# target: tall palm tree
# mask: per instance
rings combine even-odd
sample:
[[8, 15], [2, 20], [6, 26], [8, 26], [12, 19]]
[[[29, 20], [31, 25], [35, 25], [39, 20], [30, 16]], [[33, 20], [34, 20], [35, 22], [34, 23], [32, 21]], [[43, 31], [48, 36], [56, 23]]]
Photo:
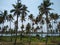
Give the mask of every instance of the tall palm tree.
[[18, 26], [18, 17], [20, 16], [21, 12], [22, 5], [21, 2], [20, 2], [17, 0], [17, 3], [15, 4], [13, 4], [14, 10], [13, 8], [10, 12], [12, 13], [13, 11], [15, 16], [16, 14], [17, 18], [17, 19], [16, 23], [17, 21], [16, 26], [16, 33], [15, 31], [16, 34], [15, 41], [14, 45], [16, 45], [17, 38], [17, 34]]
[[[48, 14], [50, 9], [51, 11], [51, 8], [48, 8], [52, 5], [50, 4], [54, 4], [49, 1], [51, 0], [44, 0], [42, 4], [41, 2], [41, 5], [37, 8], [39, 8], [41, 14], [45, 14], [46, 15], [46, 19], [47, 29], [47, 36], [48, 34]], [[46, 40], [46, 45], [47, 45], [48, 39], [47, 37]]]
[[21, 19], [22, 25], [21, 29], [22, 29], [21, 35], [21, 39], [22, 39], [22, 35], [23, 29], [24, 28], [23, 21], [25, 21], [25, 18], [27, 14], [27, 12], [29, 12], [27, 9], [26, 5], [22, 5], [21, 11], [22, 9], [21, 15]]
[[10, 28], [11, 32], [10, 30], [11, 34], [11, 42], [12, 40], [12, 32], [11, 27], [11, 23], [13, 19], [13, 18], [12, 14], [9, 14], [8, 17], [8, 21], [10, 21]]

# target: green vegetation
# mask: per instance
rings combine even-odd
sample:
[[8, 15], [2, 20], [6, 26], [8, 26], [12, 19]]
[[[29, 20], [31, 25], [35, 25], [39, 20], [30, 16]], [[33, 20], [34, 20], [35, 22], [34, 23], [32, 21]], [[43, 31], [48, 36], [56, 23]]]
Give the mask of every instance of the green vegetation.
[[[46, 39], [45, 37], [44, 38], [39, 37], [39, 39], [36, 36], [33, 36], [31, 37], [31, 44], [34, 44], [34, 43], [42, 43], [42, 44], [45, 43]], [[58, 45], [60, 43], [60, 37], [48, 37], [48, 44], [57, 44]], [[22, 43], [23, 45], [24, 43], [29, 43], [30, 39], [29, 36], [25, 36], [22, 38], [22, 41], [20, 40], [20, 36], [17, 36], [17, 42], [19, 44], [19, 41], [21, 43], [21, 42], [24, 42], [24, 43]], [[13, 40], [12, 40], [12, 42], [11, 41], [9, 36], [4, 36], [1, 38], [1, 40], [0, 40], [1, 42], [10, 42], [13, 43], [14, 42], [15, 38], [14, 38], [15, 36], [12, 37]], [[54, 39], [51, 38], [54, 38]], [[35, 42], [33, 43], [33, 42]], [[55, 39], [55, 40], [54, 40]]]
[[[13, 8], [13, 9], [10, 10], [10, 14], [9, 15], [7, 10], [1, 11], [0, 12], [1, 12], [0, 17], [0, 24], [2, 24], [0, 28], [1, 31], [0, 32], [1, 36], [0, 34], [0, 41], [1, 45], [43, 45], [41, 44], [46, 45], [56, 45], [54, 44], [59, 45], [60, 45], [60, 22], [57, 22], [57, 21], [60, 17], [59, 18], [59, 14], [55, 13], [52, 13], [49, 11], [53, 9], [49, 7], [54, 4], [51, 2], [49, 1], [51, 0], [43, 0], [43, 2], [38, 6], [39, 12], [37, 16], [35, 17], [34, 18], [33, 14], [28, 15], [29, 10], [28, 12], [27, 7], [26, 5], [21, 3], [21, 0], [17, 0], [17, 3], [16, 4], [12, 4]], [[46, 24], [46, 28], [47, 32], [44, 32], [43, 29], [44, 24]], [[38, 34], [36, 36], [32, 36], [28, 33], [32, 33], [31, 32]], [[5, 26], [4, 23], [6, 22], [11, 22], [9, 24], [11, 25], [7, 26], [9, 25]], [[59, 33], [59, 36], [55, 37], [57, 36], [54, 37], [53, 35], [52, 37], [53, 32], [54, 34]], [[54, 31], [53, 27], [53, 24], [57, 24], [56, 28]], [[12, 36], [3, 36], [4, 32], [6, 35], [9, 34], [11, 34], [11, 35]], [[14, 27], [15, 26], [13, 30], [11, 27], [12, 23], [14, 23]], [[42, 33], [43, 34], [46, 33], [47, 34], [46, 37], [43, 38], [43, 37]], [[41, 37], [39, 36], [40, 35], [35, 32], [38, 32], [39, 29], [41, 31], [39, 32], [41, 35]], [[29, 21], [27, 20], [31, 21], [29, 22], [25, 25], [24, 24], [25, 21]], [[48, 36], [48, 32], [49, 34], [50, 32], [51, 36]], [[14, 19], [14, 16], [16, 16], [16, 19]], [[22, 24], [19, 24], [19, 20], [21, 23]], [[21, 30], [20, 32], [19, 25], [21, 29]], [[15, 35], [14, 37], [12, 34], [16, 34]], [[24, 35], [22, 34], [25, 33]], [[19, 28], [19, 31], [18, 30]], [[19, 36], [18, 34], [19, 33]]]

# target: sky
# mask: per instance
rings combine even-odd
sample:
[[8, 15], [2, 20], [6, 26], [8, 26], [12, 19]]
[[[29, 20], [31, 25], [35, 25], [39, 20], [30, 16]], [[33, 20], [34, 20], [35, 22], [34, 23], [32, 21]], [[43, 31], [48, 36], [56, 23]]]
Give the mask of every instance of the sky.
[[[29, 12], [35, 15], [35, 16], [38, 15], [38, 6], [44, 1], [42, 0], [28, 0], [30, 1], [26, 0], [21, 0], [21, 2], [27, 6], [29, 11], [31, 11]], [[0, 3], [0, 10], [6, 10], [10, 11], [13, 7], [12, 8], [12, 4], [14, 4], [18, 1], [16, 0], [1, 0]], [[50, 7], [54, 9], [52, 12], [58, 13], [59, 15], [60, 11], [60, 5], [59, 7], [60, 3], [60, 0], [51, 0], [51, 2], [55, 3]]]
[[[32, 15], [37, 16], [39, 13], [38, 6], [44, 1], [42, 0], [21, 0], [22, 4], [25, 4], [28, 8], [28, 9], [30, 12], [30, 14], [34, 14]], [[0, 0], [0, 9], [1, 11], [8, 10], [9, 14], [10, 12], [10, 10], [13, 9], [12, 3], [13, 4], [14, 4], [18, 1], [16, 0]], [[51, 0], [51, 2], [55, 3], [50, 7], [53, 9], [55, 9], [50, 12], [58, 13], [60, 16], [60, 0]]]

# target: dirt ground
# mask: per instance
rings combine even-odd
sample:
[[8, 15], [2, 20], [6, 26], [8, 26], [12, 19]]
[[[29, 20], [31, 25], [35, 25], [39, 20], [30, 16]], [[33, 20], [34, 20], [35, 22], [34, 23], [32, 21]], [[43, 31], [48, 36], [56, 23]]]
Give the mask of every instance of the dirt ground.
[[[38, 42], [30, 42], [32, 43], [26, 42], [24, 42], [20, 43], [22, 42], [17, 42], [17, 45], [46, 45], [46, 43]], [[14, 45], [14, 42], [0, 42], [0, 45]], [[50, 44], [47, 45], [57, 45], [59, 44], [52, 43]]]

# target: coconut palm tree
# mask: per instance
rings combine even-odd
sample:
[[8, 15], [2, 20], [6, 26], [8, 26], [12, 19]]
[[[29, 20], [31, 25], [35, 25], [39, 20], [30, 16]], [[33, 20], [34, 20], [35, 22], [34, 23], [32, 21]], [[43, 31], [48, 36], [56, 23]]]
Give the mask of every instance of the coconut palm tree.
[[[35, 20], [33, 14], [30, 14], [28, 17], [29, 20], [30, 18], [31, 22], [31, 28], [30, 32], [33, 32], [34, 34], [34, 24]], [[31, 35], [30, 37], [30, 43], [31, 41]]]
[[4, 23], [7, 19], [7, 10], [6, 11], [5, 9], [3, 13], [1, 10], [0, 19], [1, 17], [0, 22], [1, 23], [3, 24], [2, 27], [2, 34], [4, 32]]
[[53, 29], [53, 22], [54, 24], [57, 23], [58, 18], [59, 20], [59, 15], [54, 13], [50, 13], [50, 20], [52, 20], [52, 31]]
[[31, 26], [29, 22], [26, 26], [26, 33], [27, 33], [31, 32]]
[[34, 32], [33, 27], [34, 29], [34, 24], [35, 20], [33, 14], [31, 14], [27, 17], [31, 20], [32, 28], [31, 27], [32, 32]]
[[[50, 4], [54, 4], [49, 1], [51, 0], [44, 0], [42, 4], [41, 2], [41, 5], [37, 8], [39, 8], [41, 14], [45, 14], [46, 15], [46, 19], [47, 29], [47, 36], [48, 34], [48, 14], [50, 9], [51, 11], [51, 8], [48, 8], [52, 5]], [[47, 37], [46, 40], [46, 45], [47, 45], [48, 39]]]
[[[54, 20], [54, 24], [56, 22], [59, 17], [59, 15], [54, 13], [50, 13], [50, 20]], [[53, 24], [52, 23], [52, 25], [53, 25]]]
[[13, 18], [12, 14], [9, 14], [8, 17], [8, 21], [10, 21], [10, 29], [8, 30], [11, 30], [10, 33], [11, 31], [11, 42], [12, 40], [12, 31], [11, 27], [11, 23], [13, 19]]
[[[23, 27], [24, 29], [23, 21], [25, 21], [25, 18], [27, 14], [27, 12], [29, 12], [27, 9], [26, 5], [22, 5], [21, 11], [22, 9], [21, 16], [21, 20], [22, 24], [21, 29], [22, 29], [21, 36], [22, 37]], [[21, 39], [22, 39], [23, 38], [21, 38]]]
[[8, 14], [7, 11], [8, 10], [4, 10], [3, 15], [2, 13], [3, 17], [4, 21], [3, 22], [3, 26], [4, 24], [4, 23], [7, 19]]
[[14, 45], [16, 45], [17, 38], [17, 34], [18, 26], [18, 17], [20, 16], [21, 12], [22, 5], [20, 1], [19, 3], [19, 0], [17, 0], [17, 3], [15, 4], [13, 4], [14, 9], [13, 9], [10, 11], [11, 13], [14, 12], [14, 17], [16, 14], [17, 18], [16, 23], [17, 21], [16, 26], [16, 33], [15, 31], [16, 34], [15, 41]]
[[[30, 34], [31, 30], [31, 26], [29, 22], [26, 26], [26, 33], [29, 34]], [[29, 35], [30, 39], [29, 41], [29, 45], [31, 44], [31, 35]]]
[[1, 12], [0, 15], [0, 24], [3, 24], [1, 30], [2, 28], [1, 33], [1, 38], [3, 35], [4, 30], [5, 32], [4, 27], [4, 22], [5, 22], [7, 18], [6, 19], [7, 15], [7, 10], [4, 10], [4, 12], [0, 11]]

